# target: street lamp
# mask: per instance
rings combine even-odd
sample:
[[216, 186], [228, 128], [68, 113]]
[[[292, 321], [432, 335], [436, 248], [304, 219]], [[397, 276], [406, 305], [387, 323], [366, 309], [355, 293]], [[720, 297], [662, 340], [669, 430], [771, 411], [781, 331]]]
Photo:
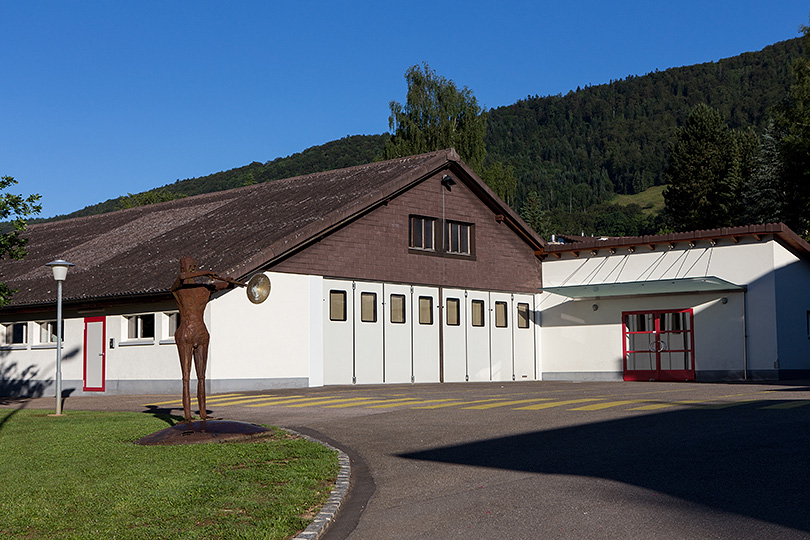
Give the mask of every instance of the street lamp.
[[74, 266], [73, 264], [61, 259], [45, 264], [52, 269], [54, 278], [57, 282], [57, 353], [56, 376], [56, 416], [62, 416], [62, 405], [61, 401], [62, 387], [61, 359], [62, 351], [62, 283], [66, 278], [69, 267]]

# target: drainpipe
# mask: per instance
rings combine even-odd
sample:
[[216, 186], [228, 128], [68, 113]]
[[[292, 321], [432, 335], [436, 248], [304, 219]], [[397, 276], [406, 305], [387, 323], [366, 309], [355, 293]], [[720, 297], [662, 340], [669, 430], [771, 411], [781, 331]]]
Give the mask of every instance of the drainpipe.
[[744, 337], [744, 348], [743, 352], [744, 372], [744, 380], [747, 381], [748, 379], [748, 337], [747, 314], [747, 288], [743, 290], [743, 308], [742, 315], [743, 319]]

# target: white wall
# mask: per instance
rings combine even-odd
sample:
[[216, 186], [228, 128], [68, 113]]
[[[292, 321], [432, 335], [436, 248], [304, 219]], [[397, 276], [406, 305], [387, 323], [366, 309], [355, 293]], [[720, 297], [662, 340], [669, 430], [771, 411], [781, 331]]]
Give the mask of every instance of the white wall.
[[212, 335], [209, 351], [208, 378], [212, 380], [212, 388], [257, 389], [279, 386], [304, 386], [308, 384], [313, 361], [317, 367], [321, 349], [312, 350], [313, 340], [311, 334], [314, 319], [321, 319], [321, 312], [315, 313], [322, 297], [317, 297], [318, 303], [313, 302], [313, 278], [309, 276], [267, 272], [271, 285], [271, 294], [262, 304], [254, 304], [249, 301], [243, 287], [224, 291], [209, 302], [206, 322]]

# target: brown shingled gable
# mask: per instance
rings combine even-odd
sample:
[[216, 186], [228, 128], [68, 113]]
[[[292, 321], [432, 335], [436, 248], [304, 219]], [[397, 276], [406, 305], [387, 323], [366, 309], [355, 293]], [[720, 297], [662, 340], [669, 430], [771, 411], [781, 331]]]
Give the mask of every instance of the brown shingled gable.
[[0, 278], [17, 291], [10, 308], [54, 302], [55, 284], [46, 263], [59, 257], [74, 263], [64, 287], [65, 301], [81, 301], [131, 296], [166, 295], [177, 273], [177, 262], [182, 255], [194, 256], [202, 268], [237, 277], [243, 277], [269, 266], [280, 257], [304, 246], [333, 228], [366, 212], [442, 169], [451, 169], [464, 181], [498, 214], [507, 214], [513, 230], [535, 249], [542, 249], [545, 243], [464, 164], [453, 149], [425, 154], [275, 181], [104, 214], [30, 226], [27, 232], [29, 255], [21, 261], [0, 261]]

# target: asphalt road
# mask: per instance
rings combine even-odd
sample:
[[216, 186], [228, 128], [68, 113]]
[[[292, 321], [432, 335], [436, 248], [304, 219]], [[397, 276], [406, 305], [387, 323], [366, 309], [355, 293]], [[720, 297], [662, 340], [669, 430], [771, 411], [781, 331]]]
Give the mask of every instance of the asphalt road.
[[[324, 535], [325, 540], [552, 538], [693, 539], [781, 539], [810, 538], [810, 384], [588, 383], [522, 382], [509, 384], [495, 383], [337, 387], [242, 393], [209, 397], [209, 410], [214, 417], [283, 426], [310, 434], [344, 450], [352, 459], [352, 490], [334, 525]], [[64, 409], [100, 409], [182, 414], [180, 403], [175, 396], [102, 396], [66, 398]], [[53, 398], [19, 401], [0, 398], [0, 406], [53, 408]]]

